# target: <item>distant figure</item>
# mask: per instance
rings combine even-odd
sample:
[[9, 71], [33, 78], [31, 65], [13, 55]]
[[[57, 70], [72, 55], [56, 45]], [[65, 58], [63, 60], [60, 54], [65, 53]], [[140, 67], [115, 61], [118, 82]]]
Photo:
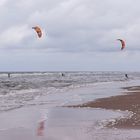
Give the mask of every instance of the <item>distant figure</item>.
[[65, 76], [64, 72], [63, 74], [62, 72], [62, 76]]
[[8, 73], [8, 78], [10, 78], [10, 73]]
[[128, 75], [126, 74], [125, 75], [125, 76], [128, 80]]

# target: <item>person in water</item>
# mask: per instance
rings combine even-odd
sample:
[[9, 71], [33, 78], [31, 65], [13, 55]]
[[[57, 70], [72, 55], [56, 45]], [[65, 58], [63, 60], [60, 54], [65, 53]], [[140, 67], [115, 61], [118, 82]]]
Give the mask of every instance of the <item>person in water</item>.
[[62, 72], [62, 76], [65, 76], [64, 72], [63, 74]]
[[128, 80], [128, 75], [126, 74], [125, 75], [125, 76]]
[[8, 73], [8, 78], [10, 78], [10, 73]]

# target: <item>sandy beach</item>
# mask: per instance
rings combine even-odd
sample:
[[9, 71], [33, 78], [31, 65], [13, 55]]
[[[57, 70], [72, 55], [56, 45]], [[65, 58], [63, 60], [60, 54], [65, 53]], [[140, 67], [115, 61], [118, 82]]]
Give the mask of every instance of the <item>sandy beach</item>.
[[[123, 128], [130, 129], [139, 129], [140, 127], [140, 108], [139, 110], [140, 104], [140, 86], [135, 86], [131, 87], [126, 87], [122, 89], [125, 89], [129, 92], [125, 92], [124, 95], [114, 96], [112, 97], [99, 99], [95, 101], [86, 103], [81, 105], [76, 106], [79, 107], [84, 107], [101, 108], [105, 109], [114, 110], [128, 111], [132, 112], [132, 113], [131, 117], [120, 119], [116, 119], [116, 120], [115, 124], [113, 120], [113, 122], [110, 122], [106, 125], [109, 127]], [[74, 107], [76, 107], [75, 105]]]

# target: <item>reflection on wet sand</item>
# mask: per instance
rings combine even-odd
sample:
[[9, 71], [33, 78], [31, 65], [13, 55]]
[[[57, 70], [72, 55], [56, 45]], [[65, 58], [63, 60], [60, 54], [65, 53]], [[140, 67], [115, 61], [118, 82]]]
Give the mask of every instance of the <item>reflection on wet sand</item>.
[[37, 132], [37, 136], [43, 136], [44, 135], [45, 125], [45, 120], [41, 121], [40, 121], [38, 125]]

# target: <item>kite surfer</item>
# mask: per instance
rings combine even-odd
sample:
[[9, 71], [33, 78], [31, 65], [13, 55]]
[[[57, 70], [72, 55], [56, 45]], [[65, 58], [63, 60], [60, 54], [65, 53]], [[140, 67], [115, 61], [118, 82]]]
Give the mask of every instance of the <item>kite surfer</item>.
[[62, 77], [66, 75], [64, 73], [60, 74], [62, 75]]
[[10, 78], [10, 73], [8, 73], [8, 78]]
[[126, 74], [125, 75], [125, 76], [128, 80], [128, 75]]

